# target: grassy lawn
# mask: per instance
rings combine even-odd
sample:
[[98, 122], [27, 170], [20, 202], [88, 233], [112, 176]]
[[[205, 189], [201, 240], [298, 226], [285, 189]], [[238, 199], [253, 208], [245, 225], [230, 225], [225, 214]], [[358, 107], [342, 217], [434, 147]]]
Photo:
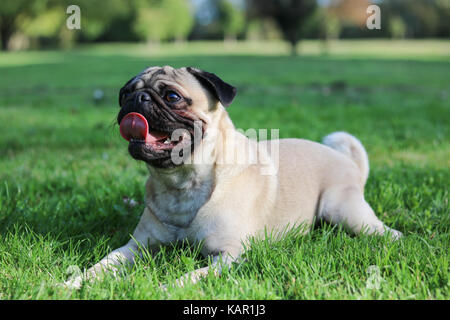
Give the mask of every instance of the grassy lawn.
[[[306, 42], [300, 46], [301, 56], [293, 59], [287, 55], [288, 49], [283, 43], [261, 44], [240, 44], [227, 48], [221, 43], [198, 43], [182, 45], [164, 45], [150, 49], [144, 45], [116, 44], [83, 47], [66, 52], [55, 51], [0, 53], [0, 299], [449, 299], [449, 275], [450, 213], [448, 199], [450, 155], [450, 42], [428, 41], [348, 41], [331, 44], [329, 54], [320, 54], [320, 43]], [[195, 66], [217, 74], [238, 88], [238, 96], [228, 111], [237, 128], [280, 128], [280, 137], [299, 137], [317, 141], [330, 132], [344, 130], [356, 135], [366, 147], [371, 163], [371, 172], [366, 188], [366, 197], [378, 215], [387, 225], [403, 232], [406, 237], [395, 243], [383, 237], [352, 236], [340, 229], [325, 225], [317, 226], [308, 236], [299, 236], [292, 232], [283, 240], [255, 242], [244, 255], [245, 260], [218, 278], [210, 276], [198, 284], [181, 289], [171, 288], [166, 293], [158, 289], [159, 283], [169, 283], [184, 273], [206, 265], [207, 261], [199, 255], [199, 247], [183, 244], [165, 248], [155, 257], [145, 256], [117, 280], [107, 277], [78, 291], [68, 291], [54, 285], [67, 279], [74, 265], [85, 269], [128, 240], [143, 209], [142, 203], [147, 172], [144, 164], [132, 160], [115, 124], [118, 90], [132, 76], [149, 65]], [[96, 105], [91, 97], [95, 88], [105, 91], [105, 102]], [[135, 199], [139, 204], [131, 208], [123, 198]], [[371, 286], [375, 277], [379, 285]]]

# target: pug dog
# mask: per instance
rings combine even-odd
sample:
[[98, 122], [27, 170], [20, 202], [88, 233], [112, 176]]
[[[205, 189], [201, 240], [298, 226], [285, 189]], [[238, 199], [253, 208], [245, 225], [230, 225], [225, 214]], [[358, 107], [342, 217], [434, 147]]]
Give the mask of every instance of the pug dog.
[[149, 173], [146, 185], [145, 208], [131, 240], [123, 246], [113, 251], [81, 276], [66, 281], [65, 286], [78, 289], [84, 280], [97, 278], [104, 272], [116, 272], [123, 263], [133, 263], [143, 246], [154, 252], [163, 245], [186, 239], [192, 243], [202, 242], [201, 254], [212, 258], [208, 266], [191, 272], [178, 279], [176, 284], [181, 286], [188, 282], [195, 282], [212, 271], [216, 274], [239, 258], [250, 237], [261, 238], [268, 234], [281, 234], [292, 228], [299, 228], [307, 233], [315, 221], [322, 219], [332, 224], [338, 224], [355, 234], [364, 233], [378, 235], [388, 234], [396, 240], [402, 233], [386, 226], [376, 215], [364, 198], [364, 188], [369, 172], [368, 155], [359, 140], [346, 132], [335, 132], [325, 137], [322, 144], [301, 139], [288, 139], [261, 141], [250, 139], [234, 127], [226, 109], [233, 101], [237, 90], [214, 74], [191, 67], [175, 68], [165, 66], [147, 68], [127, 82], [120, 91], [119, 98], [120, 110], [117, 118], [122, 136], [128, 141], [128, 151], [133, 158], [146, 163]]

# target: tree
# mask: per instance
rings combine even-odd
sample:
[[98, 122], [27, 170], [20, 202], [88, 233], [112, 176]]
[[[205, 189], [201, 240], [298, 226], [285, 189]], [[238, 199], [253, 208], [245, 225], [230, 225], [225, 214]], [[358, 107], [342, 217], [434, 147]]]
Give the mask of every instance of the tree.
[[66, 16], [65, 11], [63, 7], [52, 7], [33, 17], [22, 17], [19, 21], [20, 26], [19, 30], [23, 32], [27, 35], [31, 37], [52, 37], [57, 35], [61, 27], [64, 25]]
[[238, 34], [243, 31], [245, 24], [245, 18], [243, 12], [237, 8], [228, 0], [219, 0], [218, 6], [219, 14], [219, 20], [223, 30], [224, 36], [225, 41], [231, 41], [235, 40]]
[[300, 41], [302, 29], [306, 22], [308, 17], [313, 14], [316, 8], [316, 0], [247, 0], [250, 16], [263, 18], [268, 17], [274, 19], [281, 30], [285, 39], [291, 44], [291, 55], [297, 55], [296, 46], [299, 39]]
[[[78, 35], [87, 39], [93, 39], [103, 32], [113, 20], [120, 16], [130, 13], [128, 1], [120, 0], [108, 0], [108, 6], [100, 6], [91, 0], [12, 0], [10, 1], [2, 1], [0, 5], [0, 32], [2, 49], [6, 51], [9, 40], [14, 33], [20, 32], [31, 38], [37, 39], [42, 38], [58, 39], [61, 46], [70, 46], [75, 40]], [[66, 11], [67, 7], [72, 4], [76, 4], [80, 7], [81, 15], [81, 30], [69, 30], [66, 26], [66, 20], [68, 16]]]
[[178, 41], [182, 41], [186, 39], [194, 24], [194, 18], [191, 9], [187, 0], [165, 0], [163, 3], [163, 9], [166, 15], [166, 18], [170, 18], [170, 25], [168, 34], [169, 38], [172, 38]]
[[390, 18], [389, 23], [389, 29], [391, 37], [394, 38], [400, 39], [405, 37], [406, 32], [406, 28], [407, 28], [402, 18], [397, 16], [394, 16]]
[[191, 14], [187, 0], [136, 0], [136, 19], [134, 25], [134, 30], [139, 37], [150, 42], [158, 42], [162, 40], [172, 39], [176, 39], [180, 40], [186, 37], [189, 33], [193, 25], [194, 20]]
[[[448, 21], [448, 13], [450, 9], [449, 1], [430, 0], [426, 1], [420, 0], [411, 0], [407, 1], [397, 0], [391, 0], [380, 3], [381, 10], [384, 15], [389, 21], [393, 18], [401, 18], [404, 24], [405, 29], [404, 32], [406, 36], [415, 37], [425, 37], [436, 36], [439, 29], [439, 24], [446, 20]], [[442, 19], [447, 11], [447, 19]]]
[[12, 1], [2, 1], [0, 4], [0, 31], [1, 45], [0, 50], [8, 50], [8, 45], [9, 41], [12, 36], [18, 29], [20, 25], [19, 21], [21, 17], [34, 16], [43, 11], [46, 5], [47, 1], [45, 0], [38, 0], [34, 1], [24, 0], [16, 0]]
[[[86, 0], [62, 0], [65, 4], [65, 8], [72, 4], [76, 4], [80, 7], [82, 24], [81, 30], [80, 34], [86, 39], [91, 40], [97, 37], [108, 28], [115, 19], [129, 15], [132, 13], [132, 1], [128, 0], [109, 0], [103, 5], [99, 5], [98, 1]], [[61, 0], [55, 0], [60, 4]]]
[[314, 15], [308, 20], [308, 24], [305, 28], [309, 31], [313, 30], [314, 37], [316, 37], [322, 40], [322, 49], [324, 54], [328, 54], [330, 44], [330, 40], [338, 39], [340, 35], [342, 29], [341, 22], [339, 18], [335, 13], [330, 11], [328, 7], [321, 7], [316, 10]]
[[134, 31], [140, 38], [145, 40], [149, 42], [157, 42], [167, 37], [168, 30], [167, 19], [165, 19], [163, 11], [161, 7], [161, 1], [137, 1], [136, 13], [136, 17], [135, 22], [133, 26]]

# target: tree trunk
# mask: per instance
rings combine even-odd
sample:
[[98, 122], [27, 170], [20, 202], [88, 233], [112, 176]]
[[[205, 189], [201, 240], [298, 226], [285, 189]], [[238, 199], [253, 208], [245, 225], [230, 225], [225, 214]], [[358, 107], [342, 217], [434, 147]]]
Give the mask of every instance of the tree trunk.
[[319, 39], [320, 43], [321, 41], [321, 54], [324, 55], [328, 55], [330, 47], [330, 41], [329, 36], [325, 34], [322, 38], [323, 39]]
[[290, 41], [289, 41], [291, 48], [291, 55], [292, 57], [296, 57], [297, 55], [297, 42], [296, 40], [292, 40]]
[[291, 56], [293, 57], [297, 56], [297, 48], [296, 48], [299, 38], [298, 34], [299, 34], [297, 30], [294, 28], [295, 29], [290, 29], [285, 31], [285, 39], [290, 43], [291, 49]]
[[9, 24], [5, 21], [1, 20], [0, 27], [1, 49], [3, 51], [9, 50], [8, 49], [8, 44], [13, 32], [12, 33], [12, 29]]
[[12, 36], [14, 32], [14, 23], [15, 17], [8, 16], [4, 15], [0, 15], [0, 36], [1, 40], [0, 44], [1, 44], [0, 50], [5, 51], [9, 49], [8, 46], [9, 41]]

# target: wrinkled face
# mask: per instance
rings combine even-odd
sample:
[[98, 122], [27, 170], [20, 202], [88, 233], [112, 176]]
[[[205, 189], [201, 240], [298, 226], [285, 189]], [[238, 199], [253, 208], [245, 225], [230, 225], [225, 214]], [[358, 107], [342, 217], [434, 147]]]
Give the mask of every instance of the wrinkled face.
[[[194, 131], [204, 133], [208, 122], [208, 112], [218, 107], [218, 102], [227, 103], [224, 99], [224, 89], [231, 96], [230, 103], [236, 92], [235, 88], [225, 83], [214, 75], [203, 71], [191, 68], [184, 68], [176, 69], [167, 66], [165, 67], [152, 67], [145, 70], [127, 82], [120, 91], [119, 98], [120, 110], [117, 118], [122, 136], [129, 141], [129, 152], [133, 158], [144, 161], [152, 166], [160, 168], [167, 168], [175, 166], [172, 160], [172, 152], [183, 152], [183, 149], [190, 148], [192, 153], [194, 150]], [[176, 131], [181, 133], [174, 140], [172, 134]]]

